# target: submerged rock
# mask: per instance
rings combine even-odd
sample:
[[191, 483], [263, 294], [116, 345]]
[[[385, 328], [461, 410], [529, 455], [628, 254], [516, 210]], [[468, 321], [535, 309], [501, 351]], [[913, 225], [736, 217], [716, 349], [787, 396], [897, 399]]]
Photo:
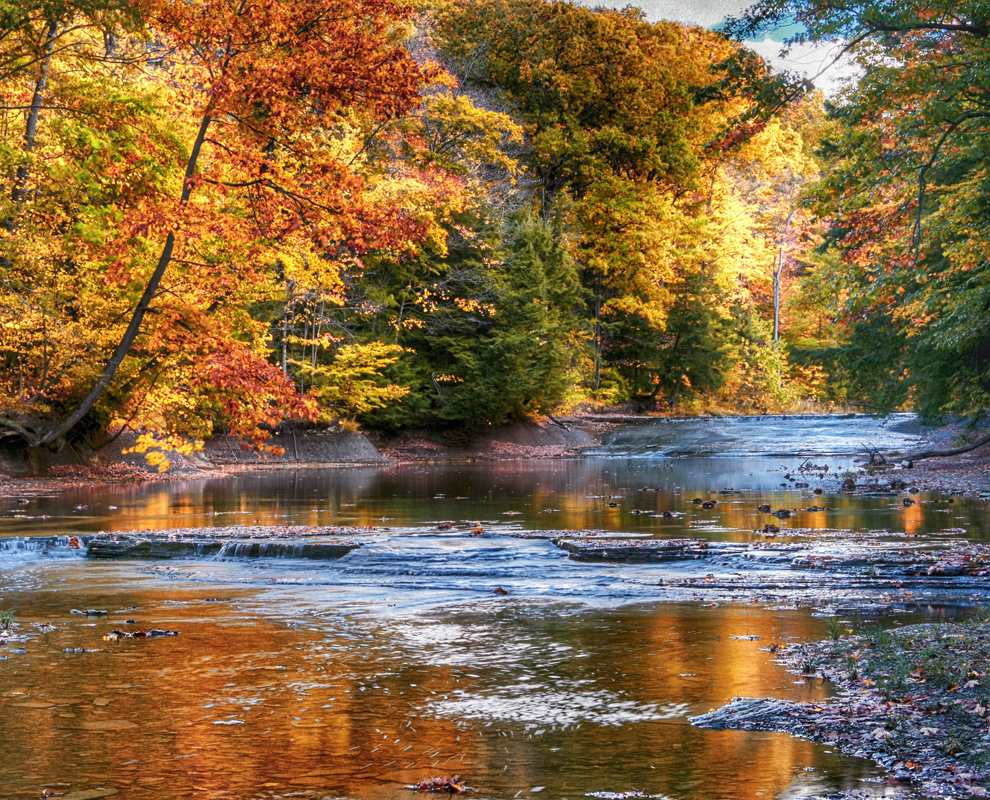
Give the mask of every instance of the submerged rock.
[[708, 713], [688, 718], [691, 725], [711, 730], [755, 730], [781, 732], [801, 736], [809, 735], [804, 716], [808, 709], [807, 704], [771, 698], [734, 698], [730, 703]]

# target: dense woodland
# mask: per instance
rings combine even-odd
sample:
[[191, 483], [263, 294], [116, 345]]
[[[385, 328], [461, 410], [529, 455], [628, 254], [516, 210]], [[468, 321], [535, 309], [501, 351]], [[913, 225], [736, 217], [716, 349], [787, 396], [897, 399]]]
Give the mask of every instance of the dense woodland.
[[[912, 407], [931, 417], [982, 414], [990, 391], [990, 152], [990, 3], [764, 0], [720, 32], [646, 20], [638, 10], [596, 10], [551, 0], [426, 0], [414, 8], [384, 0], [2, 0], [0, 21], [0, 437], [9, 445], [56, 448], [124, 429], [142, 434], [138, 445], [188, 450], [205, 437], [228, 432], [258, 447], [279, 424], [356, 423], [381, 430], [490, 425], [576, 407], [627, 404], [649, 412], [758, 411], [858, 406], [877, 413]], [[796, 41], [838, 41], [862, 77], [828, 100], [805, 80], [774, 74], [740, 42], [774, 28], [797, 30]]]

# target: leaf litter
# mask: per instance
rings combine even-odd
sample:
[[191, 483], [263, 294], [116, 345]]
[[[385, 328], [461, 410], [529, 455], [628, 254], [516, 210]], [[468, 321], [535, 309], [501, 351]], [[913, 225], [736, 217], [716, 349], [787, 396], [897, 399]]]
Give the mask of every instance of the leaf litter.
[[949, 797], [987, 797], [990, 793], [990, 711], [990, 616], [984, 615], [965, 623], [928, 623], [895, 630], [876, 629], [863, 633], [845, 634], [837, 621], [829, 626], [834, 638], [814, 643], [778, 644], [772, 650], [781, 664], [804, 679], [830, 681], [838, 690], [837, 696], [824, 701], [803, 703], [769, 698], [736, 698], [719, 709], [690, 719], [695, 726], [716, 730], [733, 729], [782, 732], [824, 743], [845, 754], [871, 759], [889, 772], [887, 782], [915, 786], [925, 795]]

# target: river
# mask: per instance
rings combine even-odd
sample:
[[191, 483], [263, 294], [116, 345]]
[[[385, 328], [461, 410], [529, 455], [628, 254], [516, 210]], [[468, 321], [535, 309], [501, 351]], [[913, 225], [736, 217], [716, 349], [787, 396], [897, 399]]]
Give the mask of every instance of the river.
[[[405, 786], [427, 778], [458, 774], [478, 798], [579, 798], [591, 793], [634, 791], [672, 798], [800, 798], [857, 788], [872, 796], [901, 795], [868, 763], [783, 734], [703, 731], [686, 720], [737, 695], [822, 700], [830, 687], [789, 674], [774, 663], [768, 644], [826, 636], [825, 616], [838, 615], [853, 625], [893, 625], [963, 613], [990, 594], [981, 579], [930, 586], [878, 579], [877, 569], [795, 569], [795, 559], [839, 559], [843, 554], [984, 539], [989, 514], [985, 503], [921, 493], [854, 495], [832, 492], [866, 446], [909, 448], [918, 433], [913, 419], [902, 415], [883, 422], [864, 417], [677, 421], [621, 426], [579, 459], [272, 471], [0, 500], [0, 609], [13, 609], [27, 640], [0, 647], [0, 797], [38, 797], [44, 788], [82, 797], [320, 797], [376, 798], [414, 796]], [[166, 561], [96, 561], [65, 545], [65, 536], [99, 532], [233, 526], [341, 526], [361, 546], [337, 561], [208, 557]], [[557, 531], [593, 530], [622, 541], [697, 538], [709, 545], [705, 557], [668, 562], [578, 561], [553, 543]], [[179, 635], [106, 642], [104, 636], [117, 628], [178, 630]], [[793, 510], [786, 520], [758, 511], [761, 504]], [[759, 533], [770, 521], [782, 529], [776, 536]]]

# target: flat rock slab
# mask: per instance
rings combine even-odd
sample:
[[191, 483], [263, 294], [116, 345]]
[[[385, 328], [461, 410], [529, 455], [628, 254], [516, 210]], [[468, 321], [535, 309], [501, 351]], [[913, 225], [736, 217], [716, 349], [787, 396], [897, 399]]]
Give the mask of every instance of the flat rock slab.
[[354, 541], [313, 541], [312, 537], [353, 532], [357, 529], [326, 527], [284, 526], [232, 526], [227, 528], [205, 529], [184, 529], [168, 531], [134, 531], [114, 533], [99, 533], [87, 542], [86, 557], [101, 559], [163, 559], [208, 557], [231, 558], [292, 558], [316, 560], [334, 560], [344, 556], [362, 544]]
[[172, 540], [162, 541], [151, 539], [124, 537], [103, 538], [102, 536], [91, 539], [87, 546], [87, 557], [107, 559], [123, 558], [134, 559], [165, 559], [215, 555], [219, 553], [224, 543], [220, 541], [214, 542], [203, 542], [192, 540]]
[[752, 730], [782, 732], [800, 736], [809, 735], [805, 717], [814, 706], [796, 702], [771, 698], [734, 698], [731, 702], [717, 709], [701, 715], [688, 718], [692, 725], [712, 730]]
[[735, 553], [745, 553], [748, 545], [731, 543], [712, 543], [699, 539], [634, 539], [615, 538], [597, 539], [579, 539], [562, 537], [552, 540], [556, 546], [568, 552], [573, 559], [583, 561], [610, 561], [649, 562], [699, 559]]

